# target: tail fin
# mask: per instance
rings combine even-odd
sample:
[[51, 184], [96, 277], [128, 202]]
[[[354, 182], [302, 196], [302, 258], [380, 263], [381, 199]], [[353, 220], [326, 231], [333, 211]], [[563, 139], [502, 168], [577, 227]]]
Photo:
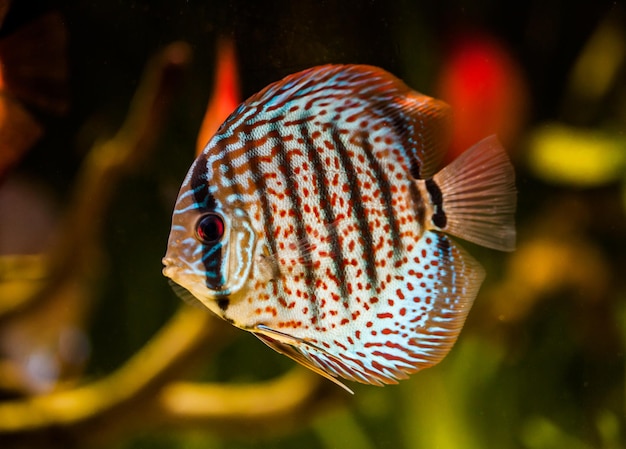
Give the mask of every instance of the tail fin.
[[490, 136], [473, 146], [434, 176], [433, 180], [441, 192], [443, 213], [445, 214], [445, 224], [439, 228], [450, 234], [483, 246], [504, 251], [511, 251], [515, 249], [516, 234], [514, 220], [514, 214], [516, 207], [516, 195], [514, 170], [503, 148], [495, 136]]

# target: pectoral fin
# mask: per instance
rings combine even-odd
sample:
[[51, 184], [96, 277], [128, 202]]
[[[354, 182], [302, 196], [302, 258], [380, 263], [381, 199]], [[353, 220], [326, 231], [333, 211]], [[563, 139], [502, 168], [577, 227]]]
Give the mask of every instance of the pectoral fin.
[[[303, 340], [275, 330], [263, 325], [259, 325], [252, 331], [255, 336], [277, 352], [289, 357], [307, 368], [324, 377], [341, 387], [348, 392], [352, 394], [354, 392], [341, 382], [332, 374], [322, 368], [309, 358], [311, 353], [316, 354], [324, 358], [331, 360], [336, 358], [322, 349]], [[299, 350], [306, 347], [305, 351]]]

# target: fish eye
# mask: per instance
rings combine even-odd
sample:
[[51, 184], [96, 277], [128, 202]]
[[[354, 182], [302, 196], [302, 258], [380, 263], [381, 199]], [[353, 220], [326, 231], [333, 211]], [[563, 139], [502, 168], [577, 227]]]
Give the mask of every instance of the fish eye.
[[196, 225], [196, 235], [199, 240], [204, 243], [209, 244], [218, 242], [223, 237], [225, 230], [225, 226], [224, 221], [221, 216], [216, 213], [208, 213], [200, 217]]

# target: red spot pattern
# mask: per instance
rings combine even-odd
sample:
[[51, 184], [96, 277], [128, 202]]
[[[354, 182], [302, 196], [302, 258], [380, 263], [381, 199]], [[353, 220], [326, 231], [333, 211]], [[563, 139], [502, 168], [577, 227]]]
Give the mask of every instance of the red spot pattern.
[[[408, 340], [427, 325], [436, 295], [434, 282], [438, 279], [438, 263], [433, 237], [422, 238], [422, 230], [416, 218], [417, 203], [410, 193], [414, 182], [408, 170], [410, 164], [405, 136], [375, 108], [366, 107], [370, 97], [359, 97], [357, 89], [319, 89], [314, 94], [286, 107], [259, 94], [251, 99], [258, 111], [271, 108], [271, 114], [259, 117], [252, 116], [234, 132], [224, 135], [210, 160], [212, 173], [217, 174], [219, 201], [237, 194], [243, 198], [240, 206], [254, 219], [252, 224], [258, 235], [258, 252], [265, 247], [272, 268], [256, 275], [274, 280], [257, 283], [248, 290], [246, 300], [232, 306], [229, 318], [249, 329], [259, 323], [306, 341], [316, 341], [336, 357], [331, 361], [338, 369], [357, 370], [369, 379], [386, 383], [391, 379], [404, 376], [405, 370], [392, 362], [401, 362], [419, 368], [431, 362], [417, 358]], [[426, 107], [437, 109], [434, 101], [412, 92], [396, 81], [375, 86], [376, 80], [363, 78], [363, 86], [381, 94], [391, 87], [397, 91], [394, 98], [414, 97]], [[316, 353], [310, 356], [328, 364], [325, 354]], [[412, 149], [419, 160], [421, 149]], [[242, 145], [241, 133], [248, 137]], [[396, 222], [390, 220], [389, 207]]]

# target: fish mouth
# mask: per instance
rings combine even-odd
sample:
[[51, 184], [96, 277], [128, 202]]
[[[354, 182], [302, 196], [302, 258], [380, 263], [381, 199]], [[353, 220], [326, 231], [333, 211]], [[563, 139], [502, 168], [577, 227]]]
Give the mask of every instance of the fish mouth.
[[161, 260], [164, 266], [162, 270], [162, 274], [167, 278], [173, 282], [182, 286], [183, 285], [188, 283], [190, 279], [187, 271], [185, 266], [180, 263], [174, 259], [166, 257]]
[[232, 294], [232, 290], [225, 286], [219, 289], [211, 289], [201, 293], [192, 287], [189, 286], [195, 285], [198, 279], [189, 273], [189, 268], [182, 264], [177, 260], [166, 256], [162, 260], [164, 267], [162, 270], [162, 274], [172, 282], [178, 285], [186, 290], [201, 301], [202, 299], [209, 300], [219, 300], [229, 296]]
[[175, 275], [176, 271], [178, 271], [179, 268], [171, 258], [165, 257], [162, 260], [162, 265], [163, 263], [164, 267], [162, 270], [163, 275], [168, 278], [173, 279]]
[[182, 266], [171, 259], [165, 257], [162, 261], [164, 266], [162, 270], [163, 275], [168, 278], [168, 282], [178, 296], [186, 302], [191, 304], [195, 302], [202, 303], [202, 298], [209, 299], [188, 287], [193, 284], [185, 274]]

